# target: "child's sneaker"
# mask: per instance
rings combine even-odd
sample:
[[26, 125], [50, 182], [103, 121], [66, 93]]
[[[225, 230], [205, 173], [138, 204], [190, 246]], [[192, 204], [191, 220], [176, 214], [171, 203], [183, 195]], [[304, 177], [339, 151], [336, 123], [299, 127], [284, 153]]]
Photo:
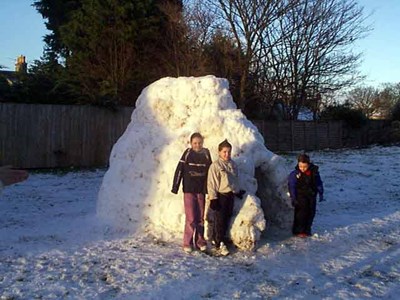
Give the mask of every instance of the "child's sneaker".
[[188, 246], [184, 246], [183, 249], [184, 252], [187, 253], [191, 253], [193, 251], [192, 247]]
[[221, 255], [223, 256], [227, 256], [229, 253], [229, 251], [225, 244], [222, 241], [220, 244], [219, 250]]
[[305, 238], [309, 236], [305, 233], [299, 233], [295, 235], [298, 237], [303, 238]]
[[200, 245], [199, 250], [202, 252], [206, 252], [207, 248], [207, 246], [205, 245], [201, 246]]

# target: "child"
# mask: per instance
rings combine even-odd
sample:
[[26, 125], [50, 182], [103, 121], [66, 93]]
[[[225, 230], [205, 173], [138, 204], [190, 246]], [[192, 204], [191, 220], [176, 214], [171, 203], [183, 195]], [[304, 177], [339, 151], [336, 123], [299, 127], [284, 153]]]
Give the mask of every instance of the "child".
[[316, 198], [319, 193], [319, 202], [323, 201], [323, 184], [317, 166], [311, 163], [308, 155], [304, 154], [300, 154], [298, 157], [298, 164], [295, 169], [295, 170], [290, 173], [288, 181], [288, 186], [292, 204], [295, 209], [294, 216], [293, 229], [292, 227], [293, 234], [299, 237], [303, 237], [311, 236], [311, 228], [316, 210]]
[[171, 192], [177, 194], [181, 180], [183, 179], [184, 205], [185, 213], [185, 223], [183, 241], [183, 250], [188, 253], [192, 252], [196, 247], [202, 251], [207, 251], [206, 242], [204, 238], [204, 219], [205, 201], [207, 174], [211, 162], [211, 158], [209, 150], [203, 147], [203, 138], [201, 134], [196, 132], [191, 135], [190, 140], [191, 147], [185, 150], [177, 166], [174, 177], [173, 186]]
[[[226, 140], [225, 140], [218, 145], [218, 152], [219, 156], [218, 160], [213, 162], [209, 169], [207, 183], [208, 196], [210, 200], [210, 210], [208, 215], [209, 229], [209, 239], [215, 244], [221, 255], [228, 255], [229, 251], [226, 246], [226, 241], [225, 237], [233, 211], [234, 200], [234, 196], [242, 197], [245, 192], [238, 189], [238, 173], [236, 163], [231, 158], [232, 145]], [[235, 193], [239, 191], [236, 195]]]

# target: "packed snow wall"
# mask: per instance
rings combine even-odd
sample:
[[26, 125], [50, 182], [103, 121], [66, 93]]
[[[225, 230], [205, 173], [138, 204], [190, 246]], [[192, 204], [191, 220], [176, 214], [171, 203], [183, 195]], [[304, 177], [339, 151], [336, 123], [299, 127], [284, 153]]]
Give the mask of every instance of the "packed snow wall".
[[[114, 228], [151, 234], [160, 239], [166, 240], [181, 238], [185, 220], [182, 190], [176, 195], [171, 193], [172, 182], [176, 166], [183, 152], [189, 145], [189, 138], [192, 133], [199, 132], [204, 136], [204, 146], [210, 150], [214, 161], [218, 156], [217, 145], [226, 138], [233, 145], [232, 157], [238, 165], [241, 188], [247, 191], [243, 199], [235, 199], [234, 213], [229, 234], [235, 245], [243, 249], [252, 248], [267, 225], [272, 224], [288, 228], [292, 219], [292, 213], [286, 193], [287, 170], [282, 159], [265, 148], [263, 138], [254, 125], [237, 108], [231, 97], [228, 80], [210, 76], [196, 77], [163, 78], [145, 88], [139, 97], [129, 125], [124, 133], [113, 147], [110, 158], [110, 165], [104, 177], [99, 193], [97, 207], [97, 214]], [[263, 181], [260, 185], [255, 177], [257, 168], [257, 178]]]

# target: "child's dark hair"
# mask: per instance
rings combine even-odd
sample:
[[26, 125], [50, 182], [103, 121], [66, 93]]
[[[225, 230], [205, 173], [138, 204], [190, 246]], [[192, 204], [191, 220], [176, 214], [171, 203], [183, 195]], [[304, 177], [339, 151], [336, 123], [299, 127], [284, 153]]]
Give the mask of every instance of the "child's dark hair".
[[226, 139], [218, 145], [218, 151], [220, 151], [224, 148], [228, 148], [232, 149], [232, 145], [229, 143], [227, 139]]
[[299, 155], [298, 156], [297, 158], [298, 162], [304, 163], [306, 163], [310, 164], [310, 158], [307, 154], [303, 153]]
[[199, 138], [203, 140], [204, 140], [203, 136], [198, 132], [193, 133], [190, 137], [190, 141], [191, 143], [194, 138]]

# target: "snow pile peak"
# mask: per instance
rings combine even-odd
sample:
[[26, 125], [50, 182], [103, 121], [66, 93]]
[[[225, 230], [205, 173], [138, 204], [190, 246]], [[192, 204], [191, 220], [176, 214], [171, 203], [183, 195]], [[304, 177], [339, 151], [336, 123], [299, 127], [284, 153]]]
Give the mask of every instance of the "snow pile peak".
[[[145, 88], [139, 97], [129, 125], [124, 133], [113, 147], [110, 159], [110, 166], [104, 177], [99, 193], [97, 211], [99, 216], [106, 220], [115, 228], [123, 228], [133, 232], [146, 232], [164, 240], [182, 236], [185, 216], [181, 188], [178, 195], [172, 194], [171, 189], [175, 168], [183, 152], [189, 145], [189, 138], [192, 133], [199, 132], [205, 137], [204, 146], [210, 150], [214, 161], [218, 156], [217, 145], [226, 138], [233, 145], [232, 157], [238, 165], [241, 188], [247, 191], [243, 200], [235, 199], [235, 210], [230, 231], [230, 235], [234, 243], [241, 248], [251, 248], [267, 225], [264, 215], [274, 217], [278, 223], [287, 223], [287, 201], [285, 194], [285, 187], [287, 171], [283, 166], [282, 159], [265, 148], [263, 139], [257, 129], [236, 107], [230, 94], [227, 80], [210, 76], [196, 78], [192, 77], [163, 78]], [[256, 169], [263, 181], [260, 186], [255, 176]], [[256, 196], [256, 192], [262, 196], [262, 201]], [[269, 206], [274, 210], [269, 212]]]

